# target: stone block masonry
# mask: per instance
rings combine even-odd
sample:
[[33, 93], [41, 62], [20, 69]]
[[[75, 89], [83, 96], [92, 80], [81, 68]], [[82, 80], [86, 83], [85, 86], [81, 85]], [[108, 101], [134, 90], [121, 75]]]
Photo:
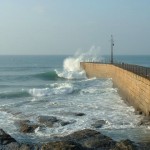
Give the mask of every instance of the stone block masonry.
[[95, 63], [81, 62], [80, 64], [81, 66], [85, 71], [88, 78], [94, 77], [101, 78], [112, 78], [114, 85], [118, 87], [119, 91], [125, 100], [135, 107], [136, 110], [148, 116], [150, 116], [150, 80], [147, 79], [131, 72], [118, 67], [113, 65], [114, 64], [105, 64]]

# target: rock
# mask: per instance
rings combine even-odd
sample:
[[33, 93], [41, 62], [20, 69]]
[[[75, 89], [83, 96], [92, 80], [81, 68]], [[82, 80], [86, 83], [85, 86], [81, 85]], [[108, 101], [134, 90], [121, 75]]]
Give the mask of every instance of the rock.
[[23, 144], [22, 144], [19, 149], [20, 150], [39, 150], [39, 147], [37, 145]]
[[19, 150], [19, 143], [15, 142], [10, 143], [5, 145], [1, 145], [0, 143], [0, 150]]
[[20, 132], [27, 133], [33, 133], [36, 128], [39, 126], [37, 125], [32, 125], [24, 124], [22, 127], [21, 125]]
[[53, 127], [54, 123], [59, 122], [57, 121], [61, 121], [56, 118], [57, 117], [51, 116], [39, 116], [38, 119], [39, 122], [47, 126], [47, 127], [51, 127], [49, 128]]
[[67, 121], [62, 121], [60, 122], [61, 126], [65, 126], [71, 123]]
[[137, 146], [135, 146], [133, 142], [129, 140], [122, 140], [124, 141], [117, 142], [116, 145], [112, 150], [138, 150]]
[[[114, 141], [110, 138], [94, 130], [89, 129], [85, 129], [80, 131], [75, 132], [67, 136], [58, 139], [61, 141], [59, 141], [49, 142], [45, 144], [38, 144], [40, 145], [32, 144], [20, 144], [13, 138], [8, 134], [6, 133], [1, 129], [0, 130], [0, 150], [143, 150], [141, 149], [149, 150], [149, 145], [142, 145], [138, 144], [138, 148], [135, 144], [135, 143], [129, 140], [123, 140], [119, 142], [116, 142]], [[31, 123], [28, 121], [22, 121], [25, 123]]]
[[13, 138], [8, 134], [6, 133], [1, 129], [0, 130], [0, 150], [39, 150], [39, 147], [36, 145], [30, 144], [32, 145], [26, 144], [20, 144]]
[[135, 110], [134, 114], [135, 112], [135, 115], [142, 115], [142, 111], [138, 110]]
[[82, 113], [76, 113], [73, 115], [78, 116], [84, 116], [86, 114]]
[[141, 125], [145, 125], [149, 126], [150, 124], [150, 117], [148, 116], [144, 117], [138, 124], [140, 126]]
[[10, 136], [10, 135], [6, 133], [1, 129], [0, 130], [0, 150], [18, 150], [19, 146], [19, 145], [15, 139]]
[[70, 112], [62, 112], [62, 113], [65, 117], [66, 115], [69, 116], [83, 116], [87, 114], [79, 112], [74, 112], [68, 111]]
[[20, 132], [27, 133], [32, 133], [36, 130], [35, 129], [40, 125], [34, 124], [28, 120], [21, 120], [20, 123]]
[[61, 126], [66, 126], [64, 125], [72, 124], [76, 122], [76, 120], [70, 120], [68, 121], [62, 121], [60, 122]]
[[16, 142], [16, 140], [10, 136], [10, 135], [6, 133], [1, 129], [0, 130], [0, 143], [1, 145], [5, 145], [9, 143]]
[[24, 144], [22, 144], [19, 149], [20, 150], [31, 150], [31, 149], [30, 145]]
[[98, 120], [93, 124], [91, 125], [96, 128], [100, 128], [107, 123], [106, 122], [105, 120]]
[[138, 150], [150, 150], [150, 142], [146, 143], [148, 142], [144, 143], [146, 142], [142, 143], [138, 143], [137, 146], [138, 144]]
[[91, 149], [104, 148], [106, 150], [114, 147], [114, 146], [116, 142], [114, 141], [110, 138], [102, 134], [101, 133], [94, 130], [88, 129], [83, 129], [85, 130], [78, 131], [71, 134], [63, 138], [63, 139], [70, 140], [76, 142], [77, 142], [82, 145], [82, 147], [89, 149]]
[[42, 148], [41, 146], [41, 150], [84, 150], [84, 149], [81, 145], [76, 143], [77, 142], [67, 141], [59, 141], [57, 142], [50, 142], [46, 144], [43, 144]]

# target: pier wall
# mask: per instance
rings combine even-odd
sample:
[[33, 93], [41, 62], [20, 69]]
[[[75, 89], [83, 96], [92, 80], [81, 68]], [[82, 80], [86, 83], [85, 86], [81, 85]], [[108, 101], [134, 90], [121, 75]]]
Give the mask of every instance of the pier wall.
[[90, 77], [107, 78], [112, 78], [114, 85], [118, 87], [119, 91], [125, 100], [135, 107], [136, 110], [146, 115], [150, 115], [150, 80], [135, 74], [131, 72], [118, 67], [111, 64], [105, 64], [93, 63], [89, 63], [81, 62], [81, 67], [85, 70], [87, 77], [92, 78]]

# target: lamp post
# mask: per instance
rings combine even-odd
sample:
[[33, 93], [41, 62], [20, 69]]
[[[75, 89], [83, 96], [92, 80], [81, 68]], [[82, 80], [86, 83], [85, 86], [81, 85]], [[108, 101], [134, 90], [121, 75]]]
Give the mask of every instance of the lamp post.
[[111, 64], [113, 64], [113, 49], [114, 43], [113, 36], [111, 34]]

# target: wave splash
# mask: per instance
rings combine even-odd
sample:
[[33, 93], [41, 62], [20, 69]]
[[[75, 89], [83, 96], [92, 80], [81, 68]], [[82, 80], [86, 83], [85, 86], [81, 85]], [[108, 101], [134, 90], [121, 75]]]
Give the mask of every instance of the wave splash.
[[99, 48], [100, 47], [96, 48], [94, 45], [88, 52], [82, 53], [77, 53], [72, 57], [66, 58], [64, 61], [63, 66], [63, 70], [64, 71], [60, 72], [56, 70], [56, 74], [57, 73], [59, 77], [69, 79], [84, 79], [86, 78], [86, 74], [84, 70], [83, 71], [81, 67], [80, 66], [80, 62], [85, 62], [83, 61], [89, 62], [100, 61], [102, 59], [100, 55], [98, 54]]
[[80, 64], [81, 61], [80, 58], [70, 57], [68, 59], [67, 57], [64, 61], [63, 66], [63, 70], [64, 71], [60, 72], [56, 70], [57, 73], [59, 77], [67, 79], [81, 79], [86, 78], [85, 72], [81, 69]]

